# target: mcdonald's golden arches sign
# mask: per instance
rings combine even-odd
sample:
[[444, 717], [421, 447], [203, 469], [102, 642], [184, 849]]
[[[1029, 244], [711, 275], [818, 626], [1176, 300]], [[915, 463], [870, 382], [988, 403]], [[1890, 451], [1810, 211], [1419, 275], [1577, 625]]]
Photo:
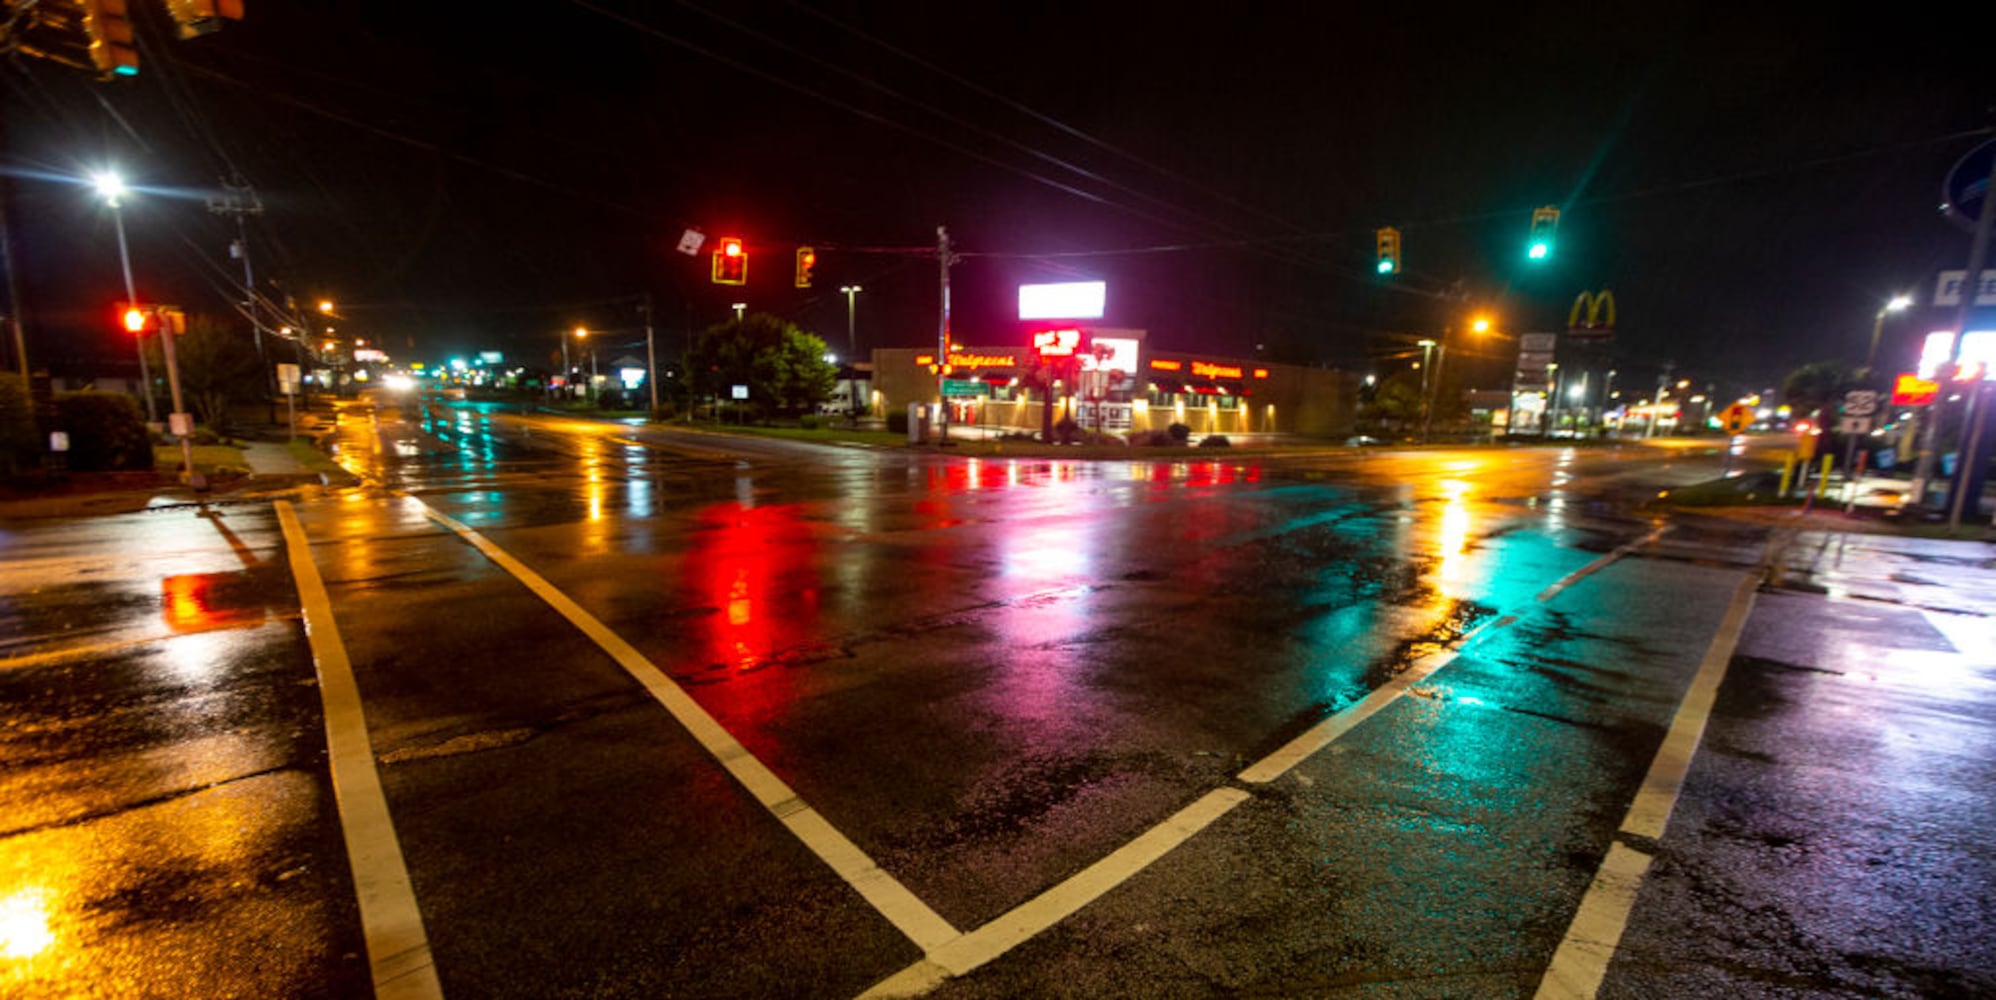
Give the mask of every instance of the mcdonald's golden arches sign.
[[1612, 335], [1616, 322], [1616, 306], [1612, 291], [1604, 289], [1596, 292], [1583, 291], [1578, 294], [1569, 312], [1568, 331], [1570, 336], [1578, 338], [1597, 338], [1604, 339]]

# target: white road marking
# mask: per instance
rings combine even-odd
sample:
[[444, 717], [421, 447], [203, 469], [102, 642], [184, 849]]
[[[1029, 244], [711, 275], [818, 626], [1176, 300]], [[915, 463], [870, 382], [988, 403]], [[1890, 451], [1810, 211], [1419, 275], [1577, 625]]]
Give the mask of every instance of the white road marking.
[[1761, 577], [1755, 572], [1740, 583], [1645, 779], [1621, 826], [1621, 832], [1656, 840], [1662, 837], [1710, 715], [1711, 709], [1754, 601]]
[[[1507, 627], [1519, 620], [1516, 614], [1506, 614], [1460, 637], [1455, 646], [1423, 657], [1355, 704], [1328, 717], [1237, 775], [1244, 783], [1261, 784], [1275, 780], [1405, 694], [1409, 690], [1455, 659], [1464, 645], [1485, 631]], [[1659, 538], [1669, 527], [1659, 527], [1642, 538], [1623, 545], [1548, 586], [1534, 597], [1534, 603], [1545, 603], [1574, 584]]]
[[1201, 831], [1250, 797], [1240, 789], [1223, 788], [1212, 791], [1084, 870], [977, 929], [929, 951], [926, 957], [860, 995], [864, 998], [913, 997], [929, 992], [949, 978], [965, 975], [1046, 930], [1118, 886]]
[[[1084, 871], [982, 927], [965, 934], [861, 994], [861, 1000], [919, 997], [941, 986], [948, 979], [968, 973], [1049, 928], [1128, 879], [1249, 798], [1241, 789], [1224, 788], [1215, 790]], [[1259, 784], [1274, 780], [1346, 733], [1456, 658], [1461, 646], [1486, 631], [1508, 627], [1520, 619], [1517, 614], [1505, 614], [1459, 637], [1458, 648], [1439, 651], [1422, 658], [1353, 706], [1333, 715], [1236, 776], [1243, 782]], [[1670, 529], [1662, 526], [1573, 572], [1535, 596], [1535, 603], [1544, 603], [1573, 584], [1650, 543]]]
[[437, 1000], [443, 996], [422, 920], [381, 786], [352, 667], [332, 613], [330, 601], [310, 553], [310, 543], [289, 501], [275, 502], [301, 604], [305, 628], [318, 673], [325, 717], [331, 776], [354, 883], [376, 997], [385, 1000]]
[[476, 531], [412, 497], [436, 521], [443, 524], [504, 569], [595, 642], [667, 710], [747, 791], [876, 909], [927, 954], [961, 936], [959, 932], [821, 816], [739, 742], [676, 683], [627, 642], [542, 577]]
[[1654, 542], [1672, 528], [1666, 525], [1658, 527], [1642, 538], [1629, 542], [1606, 554], [1543, 590], [1534, 598], [1537, 603], [1544, 603], [1572, 585], [1630, 553]]
[[[1752, 573], [1740, 582], [1642, 784], [1618, 831], [1654, 842], [1662, 838], [1710, 716], [1711, 709], [1752, 606], [1763, 572]], [[1596, 996], [1617, 948], [1652, 856], [1619, 843], [1613, 843], [1540, 984], [1537, 1000], [1589, 1000]]]
[[1612, 843], [1541, 983], [1534, 1000], [1575, 1000], [1594, 997], [1616, 950], [1652, 857], [1617, 843]]

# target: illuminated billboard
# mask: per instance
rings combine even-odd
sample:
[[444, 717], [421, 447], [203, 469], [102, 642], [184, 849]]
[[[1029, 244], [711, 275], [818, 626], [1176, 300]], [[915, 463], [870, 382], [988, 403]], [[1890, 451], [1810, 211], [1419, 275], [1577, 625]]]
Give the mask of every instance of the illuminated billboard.
[[1044, 319], [1099, 319], [1104, 316], [1106, 300], [1106, 282], [1096, 281], [1052, 284], [1029, 284], [1019, 286], [1019, 318], [1023, 320]]

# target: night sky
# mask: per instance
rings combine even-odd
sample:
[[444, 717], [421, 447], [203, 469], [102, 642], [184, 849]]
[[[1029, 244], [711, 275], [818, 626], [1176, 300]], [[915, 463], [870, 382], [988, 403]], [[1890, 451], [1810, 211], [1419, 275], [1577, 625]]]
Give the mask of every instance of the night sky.
[[[963, 259], [953, 271], [956, 340], [984, 346], [1018, 341], [1016, 284], [1098, 277], [1110, 283], [1107, 325], [1148, 329], [1154, 348], [1385, 371], [1412, 341], [1486, 310], [1506, 333], [1560, 329], [1576, 291], [1613, 288], [1621, 311], [1613, 362], [1638, 382], [1662, 369], [1743, 392], [1820, 357], [1861, 360], [1878, 305], [1897, 291], [1926, 295], [1935, 269], [1963, 266], [1969, 238], [1937, 217], [1942, 175], [1987, 134], [1996, 87], [1983, 46], [1917, 7], [1586, 5], [1053, 4], [813, 3], [248, 3], [248, 19], [203, 39], [174, 41], [159, 4], [137, 0], [144, 62], [139, 78], [104, 83], [52, 64], [20, 59], [5, 68], [7, 191], [33, 358], [62, 368], [130, 353], [106, 326], [122, 289], [110, 219], [87, 190], [59, 180], [111, 162], [145, 192], [125, 208], [141, 296], [222, 312], [241, 268], [227, 256], [234, 223], [208, 213], [202, 198], [233, 172], [253, 183], [267, 210], [248, 225], [259, 281], [271, 294], [339, 300], [347, 327], [409, 361], [486, 348], [543, 365], [561, 330], [585, 324], [643, 352], [633, 295], [653, 294], [662, 346], [728, 316], [731, 301], [788, 317], [845, 349], [845, 284], [857, 282], [860, 347], [933, 345], [936, 330], [935, 226], [947, 224]], [[686, 226], [748, 241], [752, 282], [745, 291], [711, 285], [706, 262], [672, 250]], [[1564, 209], [1554, 261], [1529, 266], [1522, 249], [1533, 207]], [[1404, 230], [1406, 272], [1389, 280], [1372, 274], [1374, 227]], [[1500, 338], [1458, 348], [1493, 385], [1511, 348]], [[821, 248], [814, 290], [791, 287], [792, 251], [805, 242]]]

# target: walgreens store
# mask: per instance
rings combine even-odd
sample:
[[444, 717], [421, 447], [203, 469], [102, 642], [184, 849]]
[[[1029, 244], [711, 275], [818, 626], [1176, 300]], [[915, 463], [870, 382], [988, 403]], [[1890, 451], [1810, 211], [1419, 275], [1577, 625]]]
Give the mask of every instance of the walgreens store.
[[939, 363], [935, 349], [891, 348], [874, 350], [873, 413], [904, 411], [910, 403], [937, 404], [939, 388], [953, 425], [985, 427], [993, 431], [1038, 432], [1050, 404], [1054, 423], [1069, 415], [1084, 429], [1126, 437], [1183, 423], [1194, 435], [1285, 434], [1339, 439], [1351, 434], [1356, 410], [1357, 377], [1343, 371], [1150, 349], [1143, 330], [1074, 326], [1042, 331], [1037, 335], [1073, 333], [1044, 343], [982, 346], [955, 345]]

